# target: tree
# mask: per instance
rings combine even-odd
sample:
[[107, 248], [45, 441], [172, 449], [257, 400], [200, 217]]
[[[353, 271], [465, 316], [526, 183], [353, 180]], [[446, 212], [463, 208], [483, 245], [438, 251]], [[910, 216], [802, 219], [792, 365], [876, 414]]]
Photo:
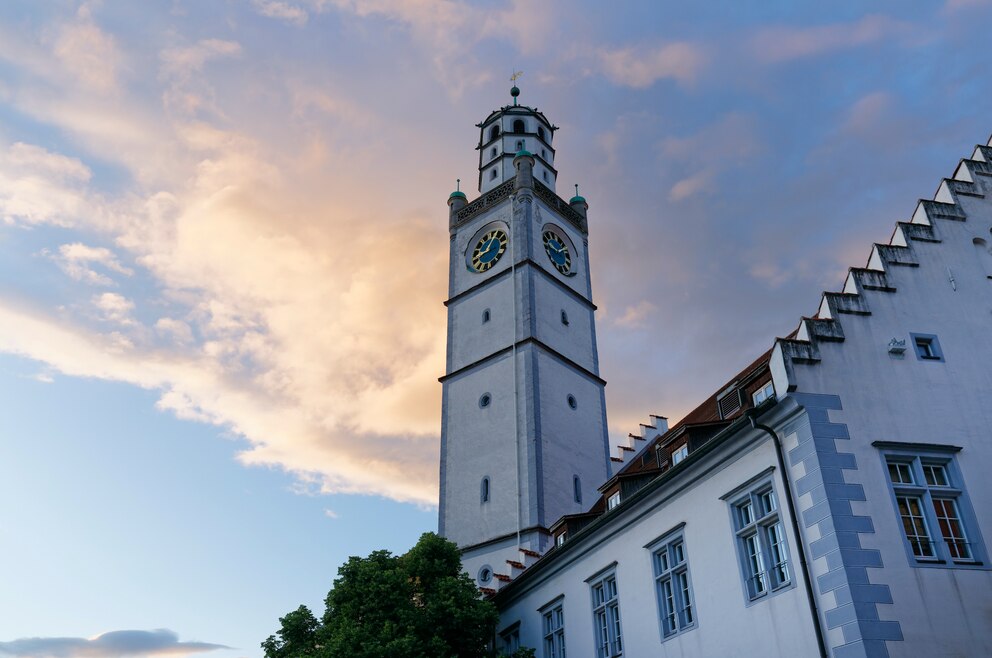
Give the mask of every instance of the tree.
[[317, 656], [317, 631], [319, 627], [319, 622], [305, 605], [301, 605], [298, 609], [280, 618], [281, 628], [278, 634], [278, 640], [275, 635], [271, 635], [261, 644], [267, 658], [295, 658]]
[[498, 619], [497, 611], [492, 603], [480, 599], [472, 580], [462, 572], [457, 546], [433, 533], [425, 533], [414, 547], [401, 557], [384, 550], [376, 551], [365, 558], [352, 557], [339, 568], [338, 576], [325, 600], [326, 612], [319, 622], [304, 605], [280, 619], [281, 629], [262, 643], [266, 658], [334, 658], [341, 656], [358, 658], [484, 658]]

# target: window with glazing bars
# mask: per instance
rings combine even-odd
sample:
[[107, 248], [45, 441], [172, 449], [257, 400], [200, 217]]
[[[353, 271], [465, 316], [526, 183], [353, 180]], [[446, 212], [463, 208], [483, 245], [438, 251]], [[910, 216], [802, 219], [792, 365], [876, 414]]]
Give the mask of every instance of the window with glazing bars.
[[740, 557], [748, 599], [754, 600], [790, 583], [791, 579], [786, 540], [775, 493], [770, 483], [765, 483], [734, 502], [732, 509]]
[[902, 527], [911, 554], [919, 562], [951, 561], [957, 563], [975, 562], [974, 551], [961, 512], [962, 489], [959, 482], [955, 482], [949, 459], [922, 455], [891, 455], [886, 458], [886, 466]]
[[562, 604], [559, 604], [543, 613], [544, 653], [544, 658], [565, 658], [564, 620]]
[[665, 638], [695, 626], [695, 613], [684, 540], [680, 535], [669, 540], [653, 553], [655, 577], [661, 622], [662, 633]]
[[616, 578], [614, 574], [609, 574], [592, 584], [594, 627], [597, 645], [596, 650], [596, 658], [611, 658], [622, 655], [622, 637]]

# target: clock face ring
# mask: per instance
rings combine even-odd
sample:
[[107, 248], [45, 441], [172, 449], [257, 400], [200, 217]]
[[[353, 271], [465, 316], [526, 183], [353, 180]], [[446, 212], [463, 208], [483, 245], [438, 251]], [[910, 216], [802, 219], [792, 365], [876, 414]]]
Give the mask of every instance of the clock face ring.
[[554, 231], [549, 229], [544, 231], [542, 237], [545, 250], [553, 266], [561, 273], [566, 275], [570, 273], [572, 264], [571, 257], [567, 242]]
[[484, 272], [496, 265], [506, 250], [508, 242], [507, 233], [501, 229], [491, 229], [481, 236], [474, 247], [470, 261], [472, 269], [478, 272]]

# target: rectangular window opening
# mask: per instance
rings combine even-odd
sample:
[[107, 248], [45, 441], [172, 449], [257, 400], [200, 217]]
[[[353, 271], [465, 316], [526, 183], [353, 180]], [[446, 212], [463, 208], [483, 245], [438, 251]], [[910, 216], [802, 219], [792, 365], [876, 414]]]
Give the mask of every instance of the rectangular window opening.
[[945, 566], [949, 565], [980, 566], [985, 559], [984, 546], [974, 540], [968, 526], [974, 528], [976, 523], [962, 482], [949, 451], [942, 454], [935, 449], [915, 454], [903, 452], [883, 455], [896, 510], [910, 560], [921, 566]]
[[680, 535], [666, 541], [660, 548], [655, 548], [653, 553], [654, 559], [655, 577], [661, 628], [663, 638], [670, 637], [694, 627], [695, 621], [693, 598], [684, 540]]
[[774, 490], [769, 483], [765, 482], [749, 491], [746, 495], [736, 500], [732, 507], [739, 557], [747, 598], [753, 601], [792, 583], [787, 543]]

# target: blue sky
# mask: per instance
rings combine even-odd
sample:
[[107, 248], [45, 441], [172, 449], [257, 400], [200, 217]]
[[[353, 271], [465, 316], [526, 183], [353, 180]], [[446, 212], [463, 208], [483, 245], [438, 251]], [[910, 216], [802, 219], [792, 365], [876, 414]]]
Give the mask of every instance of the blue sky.
[[538, 107], [561, 128], [556, 138], [560, 193], [577, 183], [590, 204], [590, 248], [611, 434], [618, 441], [654, 412], [677, 419], [817, 307], [821, 289], [840, 289], [847, 267], [864, 265], [872, 242], [883, 240], [990, 131], [987, 35], [992, 3], [982, 0], [785, 3], [570, 2], [382, 0], [167, 0], [139, 3], [24, 0], [0, 4], [0, 543], [0, 656], [256, 656], [279, 616], [305, 602], [318, 612], [340, 562], [380, 547], [402, 552], [436, 524], [437, 461], [447, 262], [447, 196], [457, 179], [475, 182], [477, 122], [508, 100], [509, 74], [523, 69], [521, 102]]

